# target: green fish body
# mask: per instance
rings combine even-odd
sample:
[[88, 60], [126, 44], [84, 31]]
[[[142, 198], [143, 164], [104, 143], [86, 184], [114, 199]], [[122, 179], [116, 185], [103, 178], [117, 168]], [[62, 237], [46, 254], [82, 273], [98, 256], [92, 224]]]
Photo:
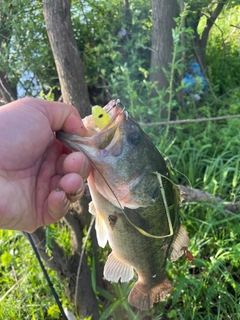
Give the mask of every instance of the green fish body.
[[189, 245], [189, 239], [187, 233], [180, 224], [178, 211], [180, 203], [179, 191], [175, 185], [170, 179], [168, 170], [165, 161], [150, 139], [136, 122], [113, 100], [103, 109], [111, 115], [110, 123], [103, 129], [99, 131], [95, 128], [90, 115], [87, 122], [93, 129], [93, 135], [85, 138], [58, 132], [56, 137], [72, 151], [81, 150], [88, 156], [93, 164], [93, 168], [88, 179], [88, 183], [92, 198], [89, 210], [96, 218], [96, 231], [99, 245], [104, 247], [108, 241], [112, 251], [108, 258], [104, 268], [104, 276], [107, 280], [115, 282], [124, 282], [133, 279], [135, 269], [138, 275], [138, 280], [129, 295], [129, 303], [142, 310], [151, 308], [153, 304], [164, 299], [172, 290], [172, 286], [165, 273], [167, 259], [174, 261], [182, 255]]

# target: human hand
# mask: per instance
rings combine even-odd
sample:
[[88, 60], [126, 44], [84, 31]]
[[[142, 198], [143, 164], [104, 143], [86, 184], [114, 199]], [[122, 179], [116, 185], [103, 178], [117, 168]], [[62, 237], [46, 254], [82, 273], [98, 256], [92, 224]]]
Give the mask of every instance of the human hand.
[[90, 163], [84, 154], [77, 152], [69, 154], [68, 150], [56, 139], [53, 132], [60, 130], [73, 134], [84, 136], [88, 133], [75, 107], [58, 102], [53, 102], [32, 98], [25, 98], [0, 107], [0, 228], [20, 230], [32, 232], [40, 226], [52, 223], [62, 218], [67, 212], [71, 202], [77, 201], [82, 195], [84, 191], [84, 180], [88, 177], [90, 170]]

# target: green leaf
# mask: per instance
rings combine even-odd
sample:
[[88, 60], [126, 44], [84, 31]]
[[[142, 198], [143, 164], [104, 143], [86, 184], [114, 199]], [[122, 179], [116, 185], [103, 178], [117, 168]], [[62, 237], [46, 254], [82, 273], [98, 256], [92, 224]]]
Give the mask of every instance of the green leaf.
[[5, 251], [1, 256], [1, 263], [3, 267], [7, 267], [12, 263], [13, 259], [13, 257], [9, 252]]

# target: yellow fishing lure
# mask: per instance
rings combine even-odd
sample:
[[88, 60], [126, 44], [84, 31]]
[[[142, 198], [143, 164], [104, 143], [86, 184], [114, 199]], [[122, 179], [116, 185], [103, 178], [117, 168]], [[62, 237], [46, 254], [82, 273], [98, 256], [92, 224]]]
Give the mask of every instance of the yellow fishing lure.
[[94, 122], [99, 129], [101, 130], [106, 127], [109, 122], [111, 119], [110, 115], [101, 107], [97, 105], [92, 107], [92, 115]]

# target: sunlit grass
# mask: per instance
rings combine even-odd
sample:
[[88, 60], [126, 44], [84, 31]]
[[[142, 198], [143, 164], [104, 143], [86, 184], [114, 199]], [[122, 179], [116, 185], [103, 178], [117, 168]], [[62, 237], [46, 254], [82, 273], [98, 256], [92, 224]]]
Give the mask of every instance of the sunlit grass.
[[[30, 245], [25, 238], [20, 232], [0, 230], [0, 319], [14, 320], [21, 319], [48, 319], [60, 319], [60, 313], [53, 297]], [[62, 300], [64, 306], [69, 306], [69, 303], [66, 298], [64, 292], [64, 286], [60, 281], [58, 277], [54, 271], [48, 270], [49, 275], [59, 296]]]

